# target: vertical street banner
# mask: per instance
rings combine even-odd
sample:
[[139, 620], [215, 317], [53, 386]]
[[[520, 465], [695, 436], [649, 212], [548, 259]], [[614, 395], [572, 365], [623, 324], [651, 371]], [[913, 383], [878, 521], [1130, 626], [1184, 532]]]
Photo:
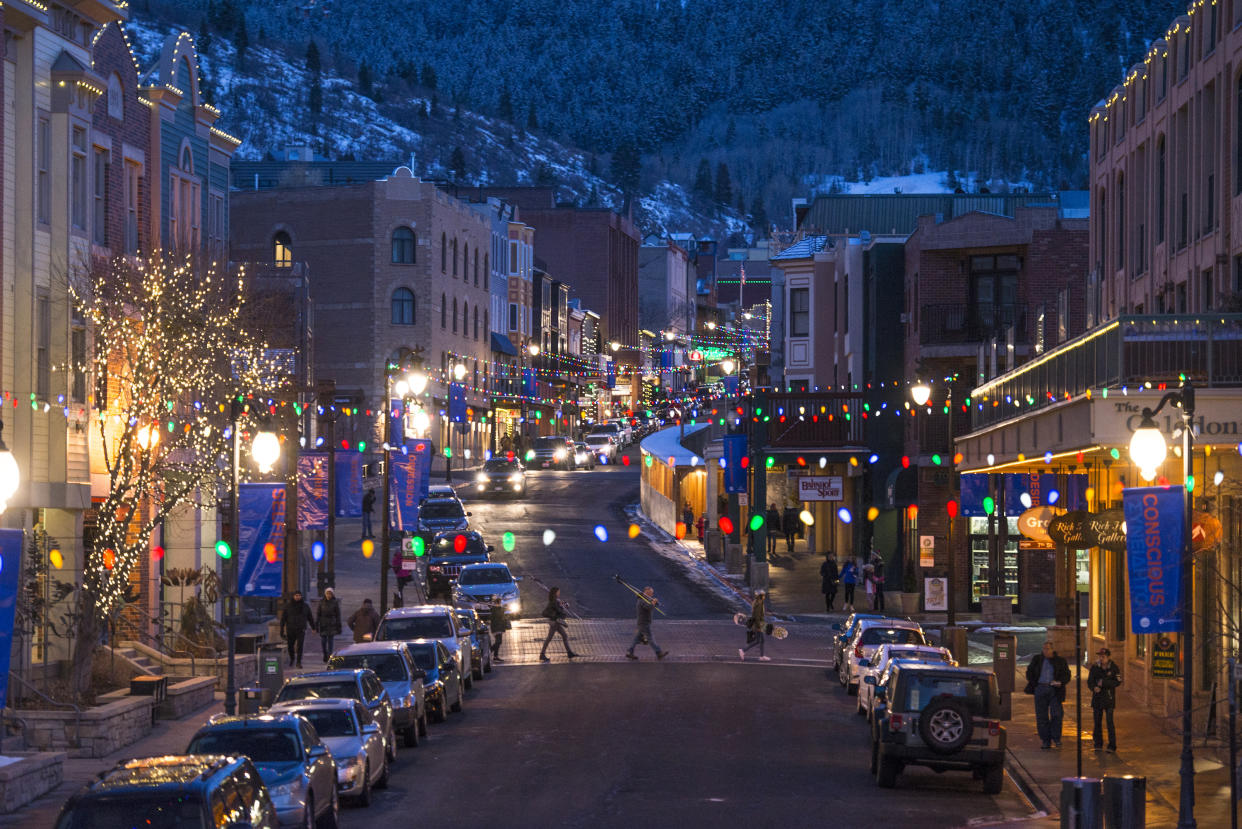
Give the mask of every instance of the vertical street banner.
[[725, 393], [730, 396], [735, 396], [738, 394], [739, 382], [738, 376], [734, 375], [726, 375], [723, 379]]
[[0, 533], [0, 709], [7, 704], [7, 689], [15, 622], [15, 614], [24, 539], [24, 531], [17, 529], [2, 529]]
[[449, 389], [449, 418], [451, 422], [458, 423], [462, 423], [466, 421], [467, 411], [464, 386], [460, 383], [455, 382], [450, 384]]
[[321, 530], [327, 528], [328, 518], [328, 454], [321, 452], [302, 452], [298, 458], [298, 473], [297, 477], [298, 497], [298, 518], [297, 525], [299, 530]]
[[[239, 485], [239, 591], [240, 596], [281, 596], [283, 564], [286, 534], [286, 493], [284, 483], [244, 483]], [[272, 549], [266, 548], [270, 542]]]
[[530, 397], [534, 397], [536, 393], [536, 373], [534, 369], [523, 369], [522, 390], [522, 396]]
[[615, 362], [611, 360], [608, 360], [606, 366], [606, 384], [607, 388], [612, 389], [616, 387], [616, 379], [617, 375]]
[[337, 449], [335, 453], [335, 481], [336, 487], [335, 500], [337, 517], [362, 517], [362, 460], [361, 453], [355, 450], [345, 450]]
[[417, 455], [417, 465], [420, 497], [426, 497], [429, 491], [431, 467], [431, 461], [433, 453], [432, 444], [427, 440], [416, 440], [406, 445], [406, 449], [412, 457]]
[[1133, 487], [1123, 490], [1122, 495], [1126, 529], [1126, 546], [1130, 591], [1131, 622], [1132, 630], [1135, 634], [1182, 632], [1182, 620], [1180, 607], [1185, 514], [1182, 487]]
[[743, 434], [727, 434], [723, 436], [724, 484], [726, 493], [747, 493], [747, 472], [744, 460], [747, 456], [747, 436]]
[[426, 490], [423, 481], [423, 470], [429, 471], [429, 451], [423, 452], [416, 451], [408, 445], [403, 453], [391, 453], [391, 474], [390, 491], [391, 495], [390, 528], [399, 531], [414, 531], [417, 527], [419, 507]]

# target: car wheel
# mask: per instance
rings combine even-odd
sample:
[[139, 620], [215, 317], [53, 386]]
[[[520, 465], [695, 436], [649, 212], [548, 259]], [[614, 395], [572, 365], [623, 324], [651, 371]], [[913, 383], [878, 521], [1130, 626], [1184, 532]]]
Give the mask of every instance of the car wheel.
[[361, 792], [357, 797], [357, 805], [361, 807], [366, 808], [370, 806], [372, 802], [371, 778], [370, 765], [369, 760], [364, 769], [363, 787]]
[[879, 787], [891, 789], [895, 787], [897, 779], [901, 769], [900, 761], [881, 755], [877, 759], [877, 763], [876, 780]]
[[856, 696], [858, 693], [858, 685], [854, 683], [849, 683], [846, 687], [847, 691], [847, 695], [852, 696]]
[[919, 733], [924, 742], [932, 752], [944, 755], [955, 753], [969, 743], [973, 732], [973, 723], [971, 715], [962, 700], [949, 697], [943, 697], [932, 700], [924, 709], [919, 718]]
[[877, 771], [879, 752], [878, 742], [873, 741], [870, 754], [870, 775], [876, 775]]
[[420, 716], [418, 722], [419, 737], [426, 737], [428, 730], [428, 716], [425, 709]]
[[390, 729], [387, 742], [388, 749], [387, 752], [387, 760], [390, 764], [396, 761], [397, 757], [396, 735], [394, 730]]
[[445, 701], [443, 699], [435, 706], [434, 713], [434, 721], [437, 723], [444, 723], [447, 719], [447, 713]]
[[464, 688], [468, 690], [473, 689], [474, 683], [474, 669], [472, 665], [471, 673], [466, 676], [464, 680]]
[[1004, 769], [1003, 764], [997, 764], [986, 767], [983, 777], [983, 789], [986, 794], [993, 795], [1000, 794], [1003, 788], [1004, 778]]
[[455, 713], [460, 713], [463, 707], [464, 691], [459, 685], [459, 692], [457, 698], [450, 708], [451, 711]]
[[387, 789], [390, 781], [390, 768], [389, 763], [385, 762], [380, 776], [375, 783], [375, 788], [382, 789]]
[[305, 829], [315, 829], [316, 825], [316, 820], [314, 812], [314, 799], [313, 794], [308, 793], [304, 813], [304, 825]]
[[480, 659], [472, 665], [472, 674], [471, 672], [472, 679], [482, 680], [484, 677], [484, 670]]

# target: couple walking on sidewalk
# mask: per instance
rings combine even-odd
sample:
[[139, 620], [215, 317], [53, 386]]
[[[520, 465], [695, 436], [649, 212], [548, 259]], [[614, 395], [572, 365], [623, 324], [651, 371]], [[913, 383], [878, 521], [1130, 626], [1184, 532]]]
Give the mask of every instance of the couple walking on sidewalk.
[[[1062, 747], [1063, 704], [1071, 674], [1066, 660], [1057, 654], [1051, 641], [1046, 641], [1041, 652], [1033, 658], [1026, 671], [1027, 685], [1024, 692], [1033, 696], [1037, 731], [1044, 750]], [[1095, 750], [1103, 749], [1103, 725], [1107, 724], [1108, 738], [1107, 751], [1116, 752], [1116, 734], [1114, 720], [1116, 689], [1121, 683], [1120, 669], [1112, 660], [1109, 648], [1100, 648], [1097, 652], [1097, 661], [1091, 666], [1086, 683], [1092, 693], [1091, 702], [1093, 713], [1093, 742]]]

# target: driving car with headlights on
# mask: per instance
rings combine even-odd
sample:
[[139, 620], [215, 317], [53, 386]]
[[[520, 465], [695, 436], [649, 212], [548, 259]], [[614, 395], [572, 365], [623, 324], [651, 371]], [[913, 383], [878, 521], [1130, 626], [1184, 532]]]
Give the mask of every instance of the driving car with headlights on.
[[526, 476], [525, 467], [516, 458], [512, 459], [495, 457], [486, 461], [476, 476], [475, 488], [478, 495], [500, 494], [515, 497], [524, 497], [526, 493]]
[[612, 436], [602, 433], [591, 433], [584, 438], [584, 443], [602, 462], [610, 464], [616, 461], [618, 448], [616, 442]]
[[317, 699], [280, 703], [272, 706], [268, 714], [289, 713], [299, 715], [310, 723], [336, 763], [338, 796], [351, 799], [362, 807], [370, 806], [372, 788], [386, 788], [389, 780], [389, 768], [379, 727], [373, 723], [367, 710], [357, 700], [337, 699]]
[[564, 470], [572, 469], [574, 448], [573, 443], [569, 438], [562, 436], [545, 436], [536, 438], [533, 443], [533, 449], [534, 455], [532, 465], [541, 468], [550, 468]]
[[488, 562], [468, 565], [461, 567], [453, 593], [455, 605], [470, 607], [480, 614], [490, 613], [492, 598], [499, 597], [510, 619], [516, 618], [520, 611], [520, 598], [518, 584], [520, 577], [513, 576], [507, 565], [501, 562]]
[[460, 571], [469, 564], [487, 562], [494, 547], [485, 543], [480, 533], [473, 531], [443, 533], [436, 535], [427, 549], [426, 580], [428, 598], [440, 596], [450, 598], [453, 594], [453, 587], [458, 580]]

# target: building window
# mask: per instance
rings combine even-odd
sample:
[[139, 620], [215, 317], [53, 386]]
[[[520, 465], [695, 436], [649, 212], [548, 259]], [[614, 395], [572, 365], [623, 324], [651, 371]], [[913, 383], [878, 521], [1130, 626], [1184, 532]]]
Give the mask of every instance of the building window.
[[138, 220], [139, 182], [141, 171], [140, 165], [128, 161], [125, 163], [124, 196], [126, 209], [125, 224], [125, 252], [129, 254], [136, 254], [139, 249], [139, 224]]
[[475, 286], [479, 286], [480, 279], [479, 268], [479, 253], [477, 247], [474, 253], [473, 267], [474, 269], [474, 277], [473, 281]]
[[391, 261], [395, 264], [415, 264], [415, 234], [409, 227], [399, 227], [392, 233], [391, 248]]
[[473, 313], [473, 335], [476, 342], [479, 338], [479, 310], [477, 304]]
[[442, 273], [447, 272], [447, 245], [446, 234], [442, 232], [441, 239], [441, 269]]
[[463, 337], [469, 337], [469, 307], [468, 302], [463, 302], [462, 311], [462, 316], [461, 333]]
[[1176, 292], [1176, 313], [1187, 313], [1188, 307], [1188, 299], [1187, 282], [1181, 282], [1176, 285], [1175, 294]]
[[291, 240], [289, 234], [284, 231], [279, 231], [273, 236], [274, 257], [274, 261], [277, 267], [291, 267], [292, 261]]
[[1156, 241], [1158, 245], [1165, 241], [1165, 220], [1167, 196], [1166, 189], [1166, 146], [1165, 139], [1162, 135], [1157, 141], [1157, 154], [1156, 173], [1157, 177], [1156, 196]]
[[415, 298], [413, 292], [407, 288], [401, 287], [394, 291], [391, 302], [391, 317], [393, 325], [413, 325], [415, 321]]
[[84, 129], [74, 128], [72, 132], [71, 185], [71, 221], [74, 228], [86, 230], [87, 208], [86, 134]]
[[1116, 194], [1117, 202], [1116, 220], [1117, 234], [1116, 240], [1118, 259], [1116, 264], [1119, 271], [1125, 268], [1125, 259], [1126, 195], [1124, 174], [1118, 174]]
[[[518, 330], [518, 305], [515, 303], [509, 303], [509, 330], [513, 332]], [[1242, 263], [1239, 266], [1239, 274], [1242, 274]], [[1239, 281], [1242, 282], [1242, 275], [1239, 275]], [[1239, 257], [1239, 261], [1242, 262], [1242, 257]]]
[[1214, 286], [1213, 279], [1213, 271], [1209, 268], [1202, 271], [1202, 309], [1206, 311], [1211, 310], [1213, 303]]
[[1214, 52], [1218, 33], [1218, 8], [1216, 2], [1209, 3], [1209, 25], [1207, 34], [1208, 40], [1204, 50], [1205, 56]]
[[447, 300], [446, 295], [442, 292], [441, 305], [441, 325], [443, 331], [447, 326], [446, 320], [447, 306]]
[[451, 252], [452, 274], [455, 278], [458, 274], [458, 243], [455, 237], [451, 242]]
[[469, 281], [469, 247], [468, 243], [463, 243], [462, 268], [463, 281]]
[[107, 246], [108, 242], [106, 209], [107, 203], [107, 187], [110, 168], [109, 155], [107, 150], [96, 148], [94, 158], [93, 199], [93, 215], [92, 230], [94, 243], [101, 246]]
[[50, 124], [47, 118], [39, 118], [36, 137], [37, 145], [37, 166], [38, 170], [37, 195], [37, 216], [40, 223], [46, 224], [50, 223], [50, 167], [51, 149]]
[[484, 329], [485, 334], [490, 332], [489, 311], [485, 309], [484, 314], [483, 331]]
[[489, 266], [489, 254], [485, 253], [484, 255], [483, 276], [483, 288], [488, 291], [489, 288], [490, 279]]
[[75, 403], [86, 403], [87, 358], [86, 353], [86, 329], [79, 324], [81, 320], [75, 318], [75, 324], [71, 332], [71, 385], [70, 389], [71, 401]]
[[117, 74], [113, 73], [109, 78], [108, 82], [107, 97], [107, 108], [109, 116], [117, 120], [123, 120], [123, 95], [121, 82]]
[[791, 288], [790, 293], [790, 336], [799, 337], [809, 336], [810, 322], [810, 315], [809, 288]]
[[457, 314], [458, 306], [456, 296], [452, 302], [452, 332], [457, 334], [458, 328], [458, 321]]
[[50, 393], [50, 381], [51, 365], [50, 358], [51, 320], [50, 299], [45, 293], [37, 297], [36, 311], [37, 315], [36, 394], [41, 400], [46, 400]]
[[509, 253], [508, 274], [513, 275], [518, 274], [518, 243], [516, 240], [510, 242]]

